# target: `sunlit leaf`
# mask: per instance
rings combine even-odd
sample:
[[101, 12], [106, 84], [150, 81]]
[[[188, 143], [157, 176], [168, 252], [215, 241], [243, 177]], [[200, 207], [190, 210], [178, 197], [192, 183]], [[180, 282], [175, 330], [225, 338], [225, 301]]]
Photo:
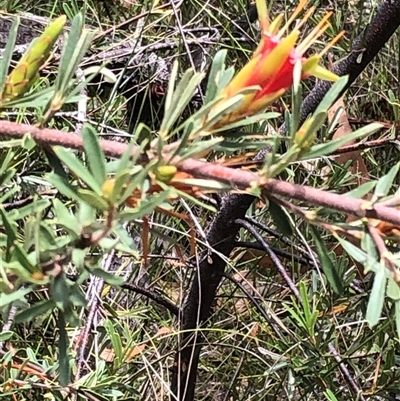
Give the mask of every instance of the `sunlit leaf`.
[[60, 159], [75, 175], [89, 186], [93, 190], [100, 195], [102, 194], [101, 185], [97, 182], [96, 178], [92, 175], [78, 158], [70, 151], [60, 146], [55, 146], [53, 149], [56, 154]]
[[83, 127], [82, 132], [83, 142], [86, 156], [91, 174], [96, 178], [98, 184], [102, 185], [106, 179], [105, 158], [104, 152], [100, 146], [98, 135], [91, 125], [85, 124]]
[[380, 270], [375, 274], [372, 289], [368, 303], [366, 314], [366, 319], [371, 327], [378, 323], [381, 316], [385, 298], [387, 278], [386, 270], [383, 265]]
[[374, 198], [377, 199], [383, 197], [387, 195], [392, 187], [395, 179], [398, 181], [399, 177], [398, 175], [400, 167], [400, 163], [397, 163], [391, 168], [389, 172], [380, 178], [379, 179], [376, 185], [374, 193]]
[[321, 157], [325, 155], [331, 154], [341, 147], [347, 143], [354, 141], [356, 139], [364, 137], [372, 134], [381, 129], [382, 125], [378, 123], [373, 123], [368, 125], [357, 130], [351, 134], [330, 141], [326, 143], [316, 145], [312, 147], [312, 149], [303, 156], [303, 160]]

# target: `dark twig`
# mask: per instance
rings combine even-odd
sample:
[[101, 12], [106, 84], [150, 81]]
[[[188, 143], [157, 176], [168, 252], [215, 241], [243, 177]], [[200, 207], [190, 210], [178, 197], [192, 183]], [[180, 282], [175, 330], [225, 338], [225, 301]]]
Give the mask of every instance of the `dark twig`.
[[[145, 288], [133, 284], [127, 283], [123, 283], [120, 287], [129, 291], [137, 293], [143, 295], [148, 298], [154, 301], [164, 307], [171, 312], [174, 316], [178, 316], [180, 311], [179, 307], [174, 304], [170, 301], [155, 292]], [[72, 281], [77, 281], [80, 275], [67, 275], [68, 279]], [[159, 255], [149, 255], [149, 257], [157, 257], [155, 258], [162, 257]], [[175, 258], [178, 259], [180, 258]]]
[[294, 241], [282, 234], [272, 229], [261, 222], [250, 216], [246, 216], [245, 219], [247, 221], [254, 226], [267, 233], [273, 236], [284, 244], [293, 248], [300, 253], [301, 253], [306, 256], [305, 257], [309, 258], [309, 257], [308, 253], [299, 246], [294, 243]]
[[[378, 147], [389, 146], [387, 145], [395, 146], [396, 144], [396, 140], [395, 140], [391, 138], [386, 138], [384, 139], [374, 140], [363, 142], [357, 143], [352, 145], [344, 146], [336, 150], [331, 156], [332, 158], [336, 155], [354, 152], [355, 151], [360, 151], [368, 149], [374, 149]], [[398, 140], [397, 142], [399, 145]]]
[[[277, 255], [290, 260], [294, 261], [303, 265], [310, 266], [308, 265], [312, 264], [312, 260], [301, 257], [295, 255], [294, 256], [292, 252], [285, 251], [281, 249], [273, 247], [270, 247], [273, 252]], [[256, 242], [237, 241], [239, 242], [235, 242], [235, 248], [241, 247], [242, 248], [259, 250], [261, 251], [265, 251], [262, 245], [261, 245], [257, 242]]]
[[[281, 328], [277, 329], [273, 321], [268, 315], [268, 314], [253, 295], [251, 293], [240, 281], [236, 279], [231, 275], [227, 273], [224, 273], [223, 276], [224, 277], [231, 282], [240, 289], [253, 304], [260, 314], [270, 326], [275, 333], [278, 337], [282, 337]], [[292, 333], [288, 332], [284, 334], [286, 335], [292, 335], [290, 334]]]
[[271, 248], [261, 235], [258, 233], [250, 223], [243, 219], [238, 219], [234, 221], [239, 225], [247, 230], [258, 242], [269, 256], [274, 264], [276, 268], [294, 295], [301, 301], [301, 297], [299, 292], [297, 288], [292, 280], [289, 276], [285, 268], [277, 256], [272, 250]]
[[156, 302], [167, 309], [168, 310], [175, 316], [179, 315], [180, 311], [179, 307], [174, 304], [170, 301], [158, 294], [150, 290], [131, 284], [126, 283], [121, 285], [121, 288], [140, 294]]
[[343, 361], [340, 355], [332, 343], [328, 343], [328, 348], [330, 352], [331, 353], [338, 364], [341, 372], [346, 381], [357, 396], [358, 401], [366, 401], [365, 397], [362, 394], [362, 392], [356, 383], [347, 367]]

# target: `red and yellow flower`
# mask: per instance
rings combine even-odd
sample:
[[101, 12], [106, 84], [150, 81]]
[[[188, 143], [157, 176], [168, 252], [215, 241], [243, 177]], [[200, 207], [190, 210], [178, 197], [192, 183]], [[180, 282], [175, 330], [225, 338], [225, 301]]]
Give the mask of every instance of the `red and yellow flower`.
[[[222, 103], [241, 93], [246, 88], [255, 87], [255, 91], [248, 91], [243, 94], [243, 99], [239, 107], [220, 121], [217, 126], [222, 126], [262, 111], [269, 104], [281, 96], [294, 82], [294, 68], [299, 62], [301, 70], [301, 80], [312, 76], [331, 81], [337, 80], [338, 76], [319, 65], [321, 57], [343, 34], [337, 35], [323, 51], [308, 58], [304, 56], [306, 52], [324, 32], [330, 25], [328, 21], [332, 13], [327, 14], [310, 33], [306, 38], [296, 45], [300, 34], [300, 29], [314, 11], [313, 7], [305, 14], [304, 18], [297, 23], [293, 31], [285, 37], [284, 35], [290, 25], [307, 4], [309, 0], [301, 0], [294, 12], [282, 28], [280, 26], [284, 16], [280, 15], [270, 23], [266, 6], [265, 0], [256, 0], [257, 8], [262, 31], [259, 45], [249, 62], [243, 67], [222, 92]], [[223, 105], [219, 103], [217, 107]]]

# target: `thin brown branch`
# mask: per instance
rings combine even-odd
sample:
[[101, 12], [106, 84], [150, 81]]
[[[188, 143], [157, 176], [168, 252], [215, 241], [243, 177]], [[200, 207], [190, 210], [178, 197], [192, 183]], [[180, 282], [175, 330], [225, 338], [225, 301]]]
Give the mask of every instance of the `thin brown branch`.
[[229, 184], [234, 188], [241, 190], [249, 189], [252, 187], [260, 187], [267, 198], [272, 195], [290, 198], [317, 206], [327, 207], [348, 214], [361, 218], [373, 218], [388, 222], [396, 225], [400, 225], [400, 215], [399, 211], [393, 208], [380, 205], [379, 203], [374, 204], [370, 204], [364, 200], [353, 198], [344, 194], [338, 194], [310, 187], [273, 179], [267, 180], [264, 184], [262, 177], [254, 173], [230, 168], [215, 164], [203, 162], [191, 159], [188, 159], [178, 164], [179, 169], [196, 177], [212, 179]]
[[393, 146], [396, 144], [396, 140], [392, 138], [385, 138], [383, 139], [374, 140], [363, 142], [362, 142], [342, 147], [336, 150], [332, 156], [358, 151], [391, 145]]
[[[245, 191], [252, 187], [262, 188], [263, 194], [268, 198], [270, 194], [305, 202], [310, 204], [329, 208], [361, 218], [372, 218], [384, 221], [400, 226], [400, 213], [396, 209], [378, 204], [371, 205], [363, 200], [314, 188], [273, 179], [266, 180], [258, 174], [212, 163], [199, 161], [194, 159], [187, 159], [176, 163], [179, 170], [190, 174], [197, 178], [213, 179], [231, 185], [233, 189]], [[80, 135], [51, 129], [41, 129], [33, 126], [5, 121], [0, 121], [0, 135], [22, 139], [26, 134], [30, 134], [37, 143], [44, 146], [53, 146], [58, 145], [78, 150], [83, 150], [83, 141]], [[116, 157], [121, 157], [128, 148], [128, 144], [107, 140], [100, 140], [100, 145], [107, 156]], [[144, 155], [137, 161], [144, 164], [148, 159]], [[139, 148], [135, 145], [132, 149], [132, 154], [138, 153]]]
[[[75, 133], [68, 132], [45, 128], [40, 128], [30, 125], [1, 120], [0, 123], [0, 135], [16, 139], [20, 139], [29, 134], [40, 146], [56, 146], [58, 145], [77, 150], [83, 150], [83, 140], [81, 136]], [[112, 157], [121, 157], [128, 148], [128, 144], [107, 140], [100, 140], [101, 147], [106, 155]], [[138, 147], [134, 146], [132, 149], [132, 156], [139, 151]], [[138, 161], [144, 163], [145, 159], [144, 157]]]

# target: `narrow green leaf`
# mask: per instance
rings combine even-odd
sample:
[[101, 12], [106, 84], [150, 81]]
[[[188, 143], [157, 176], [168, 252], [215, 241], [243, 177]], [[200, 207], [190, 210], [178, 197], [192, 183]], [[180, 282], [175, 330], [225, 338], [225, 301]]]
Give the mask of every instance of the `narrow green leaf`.
[[207, 124], [203, 124], [203, 129], [206, 131], [214, 125], [225, 116], [229, 114], [238, 108], [243, 101], [244, 97], [242, 93], [240, 93], [225, 101], [221, 105], [221, 106], [212, 111], [208, 117]]
[[56, 304], [57, 308], [62, 311], [66, 308], [69, 302], [69, 293], [70, 295], [69, 287], [66, 281], [66, 277], [64, 273], [62, 273], [55, 277], [54, 278], [53, 282], [50, 288], [50, 293], [52, 298]]
[[390, 171], [378, 180], [374, 193], [374, 197], [375, 199], [383, 197], [387, 195], [392, 187], [393, 187], [393, 183], [396, 178], [399, 179], [398, 175], [400, 167], [400, 163], [396, 163], [390, 170]]
[[174, 124], [177, 119], [182, 113], [185, 108], [189, 103], [195, 92], [196, 88], [200, 83], [204, 75], [203, 73], [194, 73], [188, 69], [188, 75], [184, 74], [183, 78], [179, 83], [174, 94], [173, 103], [171, 107], [173, 113], [172, 113], [170, 121], [170, 127]]
[[[0, 176], [1, 176], [5, 173], [11, 168], [10, 164], [11, 164], [16, 154], [16, 152], [12, 150], [8, 150], [10, 151], [4, 152], [2, 154], [2, 162], [0, 168]], [[1, 142], [0, 145], [2, 144]]]
[[[177, 79], [178, 73], [179, 63], [176, 59], [173, 64], [173, 65], [169, 79], [168, 87], [166, 97], [165, 95], [164, 112], [164, 116], [168, 114], [170, 111], [172, 104], [175, 87], [175, 84]], [[163, 131], [162, 127], [160, 131]]]
[[63, 226], [67, 227], [72, 231], [78, 233], [79, 229], [79, 224], [77, 220], [73, 214], [71, 214], [67, 207], [58, 199], [57, 198], [53, 200], [53, 203], [56, 217], [58, 222], [62, 224]]
[[[225, 140], [221, 137], [217, 137], [207, 140], [203, 140], [196, 143], [192, 143], [191, 146], [186, 146], [185, 148], [181, 147], [181, 143], [179, 146], [180, 153], [176, 152], [175, 153], [177, 156], [179, 153], [179, 159], [184, 160], [188, 158], [195, 157], [198, 155], [208, 151], [215, 150], [219, 144], [220, 144]], [[240, 149], [244, 149], [241, 146]]]
[[235, 70], [233, 66], [222, 70], [216, 75], [216, 85], [218, 89], [218, 90], [217, 94], [221, 93], [231, 81], [235, 74]]
[[[135, 141], [130, 141], [126, 150], [123, 154], [118, 163], [118, 166], [116, 172], [116, 176], [121, 171], [123, 172], [131, 166], [131, 165], [136, 163], [136, 158], [132, 158], [132, 150], [136, 145]], [[135, 136], [141, 134], [142, 130], [149, 132], [147, 127], [143, 124], [139, 124], [137, 130], [136, 128]]]
[[23, 298], [32, 291], [32, 288], [22, 288], [10, 294], [0, 293], [0, 304], [1, 308], [3, 308], [8, 305], [14, 302]]
[[334, 263], [329, 256], [329, 252], [325, 244], [321, 238], [320, 234], [314, 226], [310, 225], [310, 231], [313, 237], [315, 244], [317, 253], [321, 264], [322, 269], [326, 277], [328, 282], [332, 288], [335, 293], [339, 295], [343, 294], [344, 290], [342, 283], [342, 277], [340, 277], [334, 265]]
[[92, 268], [94, 269], [90, 269], [91, 273], [99, 277], [104, 280], [107, 284], [114, 286], [119, 286], [123, 284], [124, 283], [124, 279], [106, 271], [100, 268]]
[[57, 188], [62, 194], [71, 199], [73, 199], [77, 201], [81, 200], [77, 193], [78, 187], [71, 184], [66, 180], [62, 177], [54, 173], [50, 173], [47, 177], [47, 180]]
[[189, 102], [193, 96], [196, 88], [200, 83], [203, 77], [203, 73], [193, 73], [193, 71], [189, 69], [184, 74], [182, 78], [178, 84], [174, 93], [171, 100], [171, 105], [168, 110], [166, 110], [165, 114], [160, 130], [160, 135], [163, 135], [163, 138], [168, 133]]
[[386, 281], [387, 283], [386, 269], [383, 265], [381, 268], [375, 275], [373, 284], [372, 289], [369, 300], [366, 313], [366, 319], [371, 327], [378, 323], [381, 316], [383, 307], [386, 290]]
[[210, 71], [207, 84], [206, 94], [204, 102], [205, 105], [214, 100], [220, 89], [217, 84], [217, 79], [218, 81], [217, 75], [221, 73], [225, 68], [225, 61], [227, 53], [227, 50], [219, 50], [214, 57], [213, 60]]
[[148, 175], [149, 171], [151, 171], [154, 167], [155, 163], [154, 161], [148, 163], [144, 168], [138, 169], [138, 173], [134, 174], [128, 181], [128, 185], [124, 189], [124, 190], [119, 199], [121, 205], [124, 201], [132, 195], [133, 191], [139, 188], [143, 189], [146, 184], [146, 179]]
[[15, 194], [21, 190], [21, 187], [18, 185], [14, 185], [14, 186], [7, 191], [6, 191], [4, 195], [0, 197], [0, 205], [7, 201], [7, 200], [12, 198]]
[[379, 257], [378, 254], [375, 241], [372, 239], [370, 235], [366, 234], [362, 236], [361, 243], [361, 249], [365, 251], [367, 255], [367, 260], [364, 264], [365, 272], [367, 272], [371, 270], [374, 271], [374, 267], [378, 262]]
[[98, 135], [92, 126], [86, 123], [83, 127], [82, 133], [83, 141], [85, 152], [89, 166], [89, 170], [95, 178], [98, 184], [102, 186], [106, 179], [105, 156], [103, 151], [101, 147], [100, 147]]
[[64, 93], [68, 85], [74, 71], [74, 64], [76, 56], [75, 52], [78, 50], [78, 46], [81, 45], [80, 38], [81, 40], [84, 23], [84, 18], [82, 13], [77, 13], [71, 23], [71, 28], [69, 31], [67, 40], [63, 47], [61, 57], [59, 71], [56, 81], [55, 87], [57, 92]]
[[331, 390], [327, 389], [324, 393], [325, 396], [328, 401], [338, 401], [337, 397], [335, 395]]
[[7, 234], [7, 241], [6, 248], [5, 261], [8, 262], [10, 261], [12, 256], [11, 253], [11, 249], [15, 241], [16, 241], [17, 235], [16, 225], [14, 221], [10, 219], [8, 213], [4, 210], [3, 206], [0, 205], [0, 215], [2, 219], [2, 223]]
[[109, 209], [109, 205], [108, 204], [104, 199], [103, 197], [97, 194], [92, 191], [84, 189], [79, 189], [78, 192], [79, 197], [85, 202], [92, 207], [96, 209], [101, 211], [105, 211]]
[[327, 115], [324, 111], [319, 113], [315, 112], [312, 118], [312, 122], [307, 131], [306, 137], [308, 137], [314, 135], [323, 125], [326, 119]]
[[107, 194], [107, 198], [110, 202], [114, 203], [118, 202], [122, 203], [124, 202], [120, 202], [121, 195], [125, 186], [130, 178], [131, 176], [130, 172], [127, 170], [125, 172], [121, 171], [118, 172], [118, 176], [117, 174], [114, 179], [113, 186], [111, 194]]
[[145, 200], [145, 201], [141, 202], [140, 207], [133, 209], [128, 209], [121, 212], [120, 215], [122, 221], [131, 221], [142, 218], [144, 216], [148, 215], [154, 211], [156, 207], [160, 206], [170, 196], [171, 192], [166, 190]]
[[332, 86], [326, 94], [323, 99], [319, 104], [318, 108], [315, 110], [315, 114], [318, 114], [322, 112], [327, 112], [335, 101], [337, 100], [348, 81], [348, 76], [344, 76], [339, 78]]
[[121, 225], [116, 225], [118, 226], [114, 227], [113, 232], [115, 234], [119, 241], [115, 246], [116, 249], [134, 256], [134, 258], [138, 260], [140, 257], [137, 249], [137, 245], [134, 241], [132, 237], [127, 231], [125, 227]]
[[312, 147], [310, 151], [303, 156], [302, 160], [305, 160], [319, 157], [333, 153], [338, 149], [347, 143], [356, 139], [370, 135], [382, 128], [382, 125], [378, 123], [373, 123], [368, 125], [357, 130], [351, 134], [345, 136], [325, 143], [316, 145]]
[[299, 290], [302, 301], [303, 310], [304, 314], [305, 321], [308, 323], [310, 321], [311, 315], [310, 305], [308, 297], [307, 289], [305, 284], [302, 280], [299, 285]]
[[13, 258], [20, 263], [21, 266], [30, 274], [34, 273], [39, 271], [39, 267], [35, 264], [35, 262], [30, 260], [29, 256], [23, 247], [23, 245], [19, 243], [15, 242], [13, 252]]
[[108, 320], [106, 323], [106, 328], [107, 332], [112, 344], [112, 346], [114, 350], [116, 358], [118, 358], [120, 362], [121, 361], [122, 361], [123, 356], [122, 345], [121, 339], [119, 335], [115, 330], [114, 325], [112, 321]]
[[295, 87], [294, 86], [292, 93], [292, 111], [290, 125], [290, 129], [289, 133], [291, 137], [298, 131], [300, 124], [301, 107], [302, 99], [302, 88], [300, 84]]
[[93, 190], [100, 195], [102, 195], [101, 185], [97, 182], [95, 178], [87, 169], [77, 157], [70, 151], [60, 146], [54, 146], [54, 151], [59, 158], [75, 175], [83, 181]]
[[376, 186], [377, 182], [375, 181], [369, 181], [362, 184], [356, 188], [346, 193], [346, 196], [350, 196], [351, 197], [360, 199], [361, 198], [368, 193]]
[[369, 255], [363, 251], [353, 244], [349, 242], [338, 236], [335, 236], [338, 241], [342, 246], [345, 251], [353, 258], [358, 262], [362, 264], [367, 268], [372, 271], [376, 273], [382, 269], [378, 261], [369, 257]]
[[33, 214], [39, 213], [41, 212], [51, 204], [50, 200], [48, 199], [39, 199], [35, 196], [34, 202], [31, 203], [18, 209], [13, 209], [15, 210], [11, 211], [10, 216], [13, 219], [24, 219], [24, 218]]
[[13, 100], [7, 101], [8, 102], [1, 106], [4, 108], [22, 109], [20, 108], [40, 108], [46, 105], [54, 94], [54, 87], [42, 89], [38, 92], [34, 91], [34, 92], [28, 94], [21, 98], [17, 98]]
[[41, 315], [42, 316], [46, 314], [55, 307], [54, 302], [51, 300], [44, 300], [39, 302], [38, 302], [32, 306], [25, 310], [18, 313], [15, 317], [15, 323], [21, 323], [28, 322]]
[[269, 206], [268, 210], [270, 211], [270, 214], [279, 232], [280, 232], [286, 236], [289, 237], [293, 234], [292, 226], [291, 225], [285, 211], [284, 211], [280, 205], [271, 200], [269, 200]]
[[11, 28], [9, 32], [5, 49], [0, 60], [0, 93], [3, 93], [5, 86], [8, 73], [17, 37], [18, 29], [20, 22], [20, 18], [14, 18]]
[[398, 284], [392, 277], [389, 277], [388, 281], [387, 292], [387, 296], [396, 301], [400, 301], [400, 288]]

